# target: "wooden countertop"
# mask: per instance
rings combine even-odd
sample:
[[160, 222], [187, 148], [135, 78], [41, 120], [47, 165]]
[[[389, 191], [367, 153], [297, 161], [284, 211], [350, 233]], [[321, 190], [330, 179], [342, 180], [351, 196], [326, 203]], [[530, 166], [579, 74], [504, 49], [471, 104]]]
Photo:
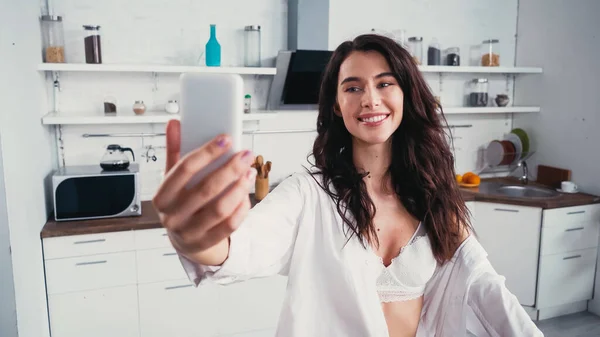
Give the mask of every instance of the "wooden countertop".
[[[47, 238], [74, 235], [91, 234], [122, 231], [150, 229], [162, 227], [159, 218], [150, 201], [142, 201], [142, 216], [74, 221], [65, 221], [57, 222], [50, 218], [41, 231], [41, 238]], [[571, 194], [563, 194], [559, 197], [551, 199], [536, 199], [507, 197], [480, 193], [478, 188], [461, 188], [461, 192], [465, 201], [471, 201], [492, 202], [526, 206], [539, 207], [547, 209], [574, 206], [597, 203], [600, 203], [600, 197], [583, 193]], [[518, 183], [517, 179], [503, 178], [490, 178], [482, 181], [495, 181], [514, 184]], [[250, 196], [253, 206], [257, 203], [252, 193]], [[530, 183], [530, 185], [539, 185], [534, 183]]]
[[[565, 207], [578, 206], [582, 205], [600, 203], [600, 197], [594, 195], [583, 193], [561, 193], [561, 195], [555, 198], [522, 198], [510, 197], [499, 195], [493, 195], [479, 192], [479, 188], [460, 188], [465, 201], [472, 201], [491, 202], [516, 205], [538, 207], [545, 209], [549, 209]], [[523, 185], [515, 178], [510, 177], [508, 178], [492, 178], [482, 179], [482, 182], [486, 181], [502, 183], [514, 185]], [[547, 186], [539, 184], [535, 182], [531, 182], [527, 185], [549, 188]]]

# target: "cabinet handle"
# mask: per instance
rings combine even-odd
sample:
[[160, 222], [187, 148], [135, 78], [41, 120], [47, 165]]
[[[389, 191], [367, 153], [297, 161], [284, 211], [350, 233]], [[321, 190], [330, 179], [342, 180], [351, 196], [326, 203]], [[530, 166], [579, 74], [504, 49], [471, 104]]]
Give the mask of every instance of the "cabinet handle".
[[88, 265], [103, 264], [108, 262], [105, 260], [99, 260], [101, 261], [97, 261], [81, 262], [75, 264], [78, 266]]
[[84, 244], [93, 243], [104, 242], [107, 240], [105, 239], [93, 239], [95, 240], [91, 240], [77, 241], [73, 243], [75, 244]]
[[493, 210], [497, 211], [510, 212], [517, 213], [520, 211], [518, 210], [512, 209], [496, 208]]
[[574, 256], [564, 257], [563, 260], [565, 260], [579, 258], [582, 256], [580, 255], [572, 255]]
[[172, 252], [170, 253], [164, 253], [163, 256], [173, 256], [178, 254], [176, 252]]
[[566, 214], [570, 215], [579, 214], [583, 214], [587, 211], [583, 210], [581, 211], [577, 211], [569, 212]]
[[165, 290], [172, 290], [176, 289], [192, 287], [194, 285], [190, 284], [185, 284], [187, 285], [183, 285], [173, 286], [165, 287]]
[[570, 228], [565, 230], [566, 232], [575, 231], [582, 230], [585, 228], [583, 227], [578, 227], [574, 228]]

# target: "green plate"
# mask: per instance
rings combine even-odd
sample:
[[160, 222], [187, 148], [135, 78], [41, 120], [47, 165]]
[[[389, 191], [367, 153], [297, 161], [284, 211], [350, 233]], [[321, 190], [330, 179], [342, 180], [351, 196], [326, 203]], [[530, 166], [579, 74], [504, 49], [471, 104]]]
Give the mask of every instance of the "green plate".
[[519, 128], [515, 128], [510, 132], [516, 134], [521, 140], [523, 147], [521, 158], [523, 158], [528, 154], [530, 149], [530, 145], [529, 138], [527, 134], [523, 129]]

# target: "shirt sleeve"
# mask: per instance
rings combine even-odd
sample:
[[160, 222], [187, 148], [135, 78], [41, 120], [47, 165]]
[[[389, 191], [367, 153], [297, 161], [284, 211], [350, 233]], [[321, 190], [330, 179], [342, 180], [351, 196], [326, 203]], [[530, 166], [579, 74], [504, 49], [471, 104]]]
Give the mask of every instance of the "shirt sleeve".
[[505, 278], [494, 271], [491, 265], [487, 265], [489, 266], [486, 271], [478, 275], [469, 288], [468, 295], [468, 304], [481, 326], [489, 336], [494, 337], [543, 337], [544, 335], [537, 327], [521, 305], [515, 295], [508, 290], [505, 285]]
[[180, 260], [190, 280], [197, 286], [206, 279], [219, 284], [228, 284], [242, 281], [252, 278], [266, 277], [277, 274], [286, 275], [295, 242], [302, 209], [305, 202], [298, 174], [294, 175], [285, 179], [260, 202], [253, 207], [238, 229], [231, 234], [230, 239], [229, 253], [227, 258], [221, 266], [207, 266], [194, 263], [179, 253]]

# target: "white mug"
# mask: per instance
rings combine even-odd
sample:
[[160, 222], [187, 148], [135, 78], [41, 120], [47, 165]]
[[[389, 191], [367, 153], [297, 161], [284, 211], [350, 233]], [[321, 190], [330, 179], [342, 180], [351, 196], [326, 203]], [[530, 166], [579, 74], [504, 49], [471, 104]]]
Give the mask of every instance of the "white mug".
[[562, 191], [566, 192], [573, 193], [578, 191], [578, 186], [574, 183], [570, 181], [565, 181], [561, 182], [561, 187]]

